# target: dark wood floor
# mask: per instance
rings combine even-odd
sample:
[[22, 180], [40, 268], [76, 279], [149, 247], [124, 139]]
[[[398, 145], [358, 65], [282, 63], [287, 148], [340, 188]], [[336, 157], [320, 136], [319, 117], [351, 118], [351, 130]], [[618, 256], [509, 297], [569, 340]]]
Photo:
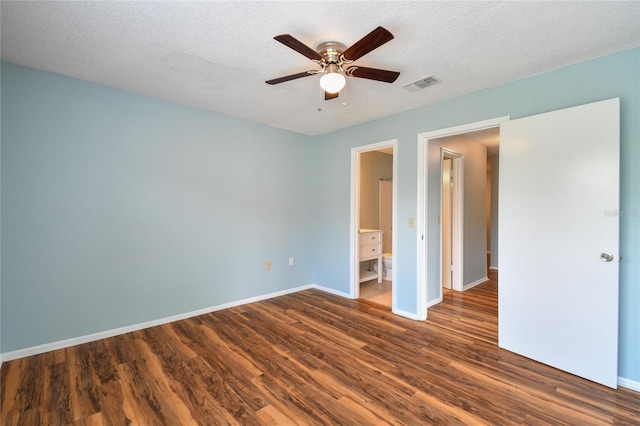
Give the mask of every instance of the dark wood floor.
[[463, 293], [447, 292], [444, 303], [429, 310], [429, 320], [420, 323], [393, 315], [386, 308], [367, 302], [349, 300], [314, 290], [310, 290], [61, 350], [4, 363], [1, 370], [1, 425], [75, 424], [82, 425], [168, 424], [286, 424], [374, 425], [387, 424], [418, 425], [438, 424], [543, 425], [640, 424], [640, 394], [626, 389], [612, 390], [499, 349], [496, 345], [496, 282], [488, 282]]

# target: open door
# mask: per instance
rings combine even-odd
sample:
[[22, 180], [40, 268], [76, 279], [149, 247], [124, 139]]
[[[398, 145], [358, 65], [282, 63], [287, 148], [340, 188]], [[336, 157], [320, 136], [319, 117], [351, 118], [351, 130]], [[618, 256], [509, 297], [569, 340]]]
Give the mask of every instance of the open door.
[[505, 122], [501, 126], [499, 232], [500, 259], [499, 324], [499, 346], [522, 355], [613, 388], [617, 387], [618, 333], [619, 147], [619, 98], [594, 103]]
[[452, 220], [452, 213], [453, 161], [451, 158], [444, 157], [442, 161], [442, 186], [441, 209], [441, 231], [442, 237], [441, 252], [442, 266], [441, 264], [442, 287], [448, 290], [452, 288], [452, 231], [453, 227]]

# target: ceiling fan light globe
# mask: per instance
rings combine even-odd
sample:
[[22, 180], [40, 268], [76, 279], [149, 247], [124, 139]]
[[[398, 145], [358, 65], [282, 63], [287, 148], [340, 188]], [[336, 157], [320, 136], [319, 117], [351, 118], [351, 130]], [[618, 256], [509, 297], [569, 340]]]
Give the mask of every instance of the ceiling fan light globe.
[[333, 73], [328, 73], [322, 76], [320, 80], [320, 85], [323, 90], [329, 93], [334, 94], [340, 92], [346, 83], [345, 77], [341, 74], [336, 72], [331, 72]]

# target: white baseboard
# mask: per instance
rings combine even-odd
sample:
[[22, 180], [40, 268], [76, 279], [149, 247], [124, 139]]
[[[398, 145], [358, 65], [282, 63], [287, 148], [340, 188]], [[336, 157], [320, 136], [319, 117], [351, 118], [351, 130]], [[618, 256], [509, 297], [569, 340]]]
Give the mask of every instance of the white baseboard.
[[392, 313], [406, 318], [418, 321], [422, 321], [426, 319], [426, 317], [422, 318], [416, 314], [411, 312], [406, 311], [399, 309], [395, 309], [397, 310], [392, 311]]
[[348, 293], [343, 292], [330, 288], [314, 284], [313, 284], [309, 287], [316, 289], [345, 298], [351, 299], [351, 295]]
[[442, 294], [440, 297], [428, 302], [427, 303], [427, 309], [430, 307], [442, 302], [443, 300]]
[[640, 392], [640, 381], [636, 381], [622, 377], [618, 377], [618, 385], [635, 391]]
[[272, 293], [240, 300], [184, 313], [159, 319], [87, 335], [31, 347], [4, 353], [0, 355], [1, 361], [8, 361], [77, 345], [91, 342], [127, 333], [165, 324], [217, 311], [260, 301], [308, 289], [315, 287], [312, 285], [305, 285]]
[[488, 277], [484, 277], [465, 286], [463, 286], [463, 291], [469, 290], [470, 289], [489, 280]]
[[[217, 311], [273, 298], [313, 288], [332, 294], [351, 299], [349, 294], [330, 288], [313, 284], [302, 286], [236, 301], [155, 320], [73, 338], [32, 347], [0, 354], [0, 369], [4, 361], [9, 361], [29, 356], [91, 342], [127, 333], [173, 322]], [[640, 382], [618, 376], [618, 385], [636, 391], [640, 392]], [[427, 318], [420, 318], [417, 314], [394, 308], [393, 313], [413, 320], [422, 321]], [[442, 296], [429, 303], [427, 308], [442, 301]], [[465, 288], [466, 290], [487, 280], [485, 279], [473, 283]]]

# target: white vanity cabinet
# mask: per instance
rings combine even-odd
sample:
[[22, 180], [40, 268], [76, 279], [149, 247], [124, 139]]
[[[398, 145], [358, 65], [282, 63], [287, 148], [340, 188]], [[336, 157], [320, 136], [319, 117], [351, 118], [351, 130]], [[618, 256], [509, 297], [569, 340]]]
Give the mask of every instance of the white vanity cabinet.
[[[377, 278], [378, 283], [382, 283], [382, 273], [383, 269], [382, 265], [382, 231], [373, 229], [360, 229], [358, 237], [359, 237], [359, 282], [368, 281]], [[373, 260], [377, 260], [378, 264], [378, 272], [373, 271]]]

